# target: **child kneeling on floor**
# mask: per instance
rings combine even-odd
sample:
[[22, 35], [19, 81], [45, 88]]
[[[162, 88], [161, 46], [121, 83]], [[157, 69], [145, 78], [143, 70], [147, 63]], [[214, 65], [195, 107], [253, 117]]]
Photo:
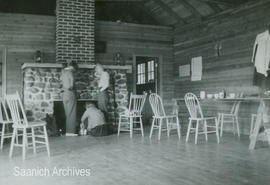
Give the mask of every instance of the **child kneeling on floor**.
[[[96, 107], [93, 103], [86, 103], [86, 110], [83, 115], [81, 119], [81, 130], [83, 126], [84, 127], [85, 124], [84, 123], [87, 118], [87, 133], [92, 135], [93, 136], [104, 136], [112, 134], [114, 132], [109, 124], [106, 124], [105, 119], [103, 112]], [[84, 135], [86, 134], [81, 134]]]

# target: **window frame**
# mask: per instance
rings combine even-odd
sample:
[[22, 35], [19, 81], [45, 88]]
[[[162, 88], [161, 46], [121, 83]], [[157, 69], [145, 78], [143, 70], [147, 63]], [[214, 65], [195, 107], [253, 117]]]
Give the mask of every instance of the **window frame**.
[[156, 63], [154, 59], [149, 59], [146, 61], [142, 61], [137, 63], [136, 66], [136, 84], [138, 85], [142, 85], [151, 83], [155, 83], [156, 78], [155, 69], [156, 71], [155, 67]]

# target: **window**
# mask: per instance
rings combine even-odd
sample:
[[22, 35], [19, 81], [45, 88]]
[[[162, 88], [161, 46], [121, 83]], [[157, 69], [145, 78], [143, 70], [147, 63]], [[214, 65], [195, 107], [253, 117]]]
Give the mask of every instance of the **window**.
[[151, 60], [149, 61], [137, 64], [137, 84], [143, 84], [150, 83], [154, 82], [155, 78], [155, 61], [153, 60]]
[[145, 63], [140, 63], [142, 64], [138, 64], [137, 67], [137, 84], [145, 84]]
[[147, 69], [148, 73], [148, 82], [150, 82], [154, 81], [155, 75], [155, 65], [154, 67], [155, 63], [154, 60], [150, 60], [152, 61], [148, 61], [148, 71]]

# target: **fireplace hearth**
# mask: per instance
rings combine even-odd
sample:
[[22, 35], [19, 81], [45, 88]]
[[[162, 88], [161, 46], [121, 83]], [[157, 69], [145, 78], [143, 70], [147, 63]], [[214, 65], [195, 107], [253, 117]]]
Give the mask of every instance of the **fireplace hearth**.
[[[45, 120], [46, 114], [53, 115], [56, 101], [62, 101], [62, 83], [60, 79], [61, 73], [61, 64], [49, 63], [26, 63], [22, 66], [23, 74], [23, 99], [26, 112], [29, 120]], [[107, 65], [103, 67], [109, 72], [112, 82], [109, 89], [110, 101], [109, 105], [110, 115], [110, 122], [115, 123], [115, 118], [124, 110], [123, 107], [127, 106], [128, 102], [127, 77], [127, 73], [131, 73], [133, 67], [129, 65], [123, 66]], [[94, 65], [90, 64], [81, 64], [75, 76], [76, 80], [76, 90], [78, 102], [91, 101], [95, 101], [97, 92], [96, 89], [97, 83], [94, 77]]]

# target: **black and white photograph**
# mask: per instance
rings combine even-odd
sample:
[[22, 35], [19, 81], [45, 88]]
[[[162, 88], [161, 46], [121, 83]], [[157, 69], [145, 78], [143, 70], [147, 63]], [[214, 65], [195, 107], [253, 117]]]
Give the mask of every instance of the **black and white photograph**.
[[0, 185], [270, 185], [270, 6], [270, 0], [0, 0]]

